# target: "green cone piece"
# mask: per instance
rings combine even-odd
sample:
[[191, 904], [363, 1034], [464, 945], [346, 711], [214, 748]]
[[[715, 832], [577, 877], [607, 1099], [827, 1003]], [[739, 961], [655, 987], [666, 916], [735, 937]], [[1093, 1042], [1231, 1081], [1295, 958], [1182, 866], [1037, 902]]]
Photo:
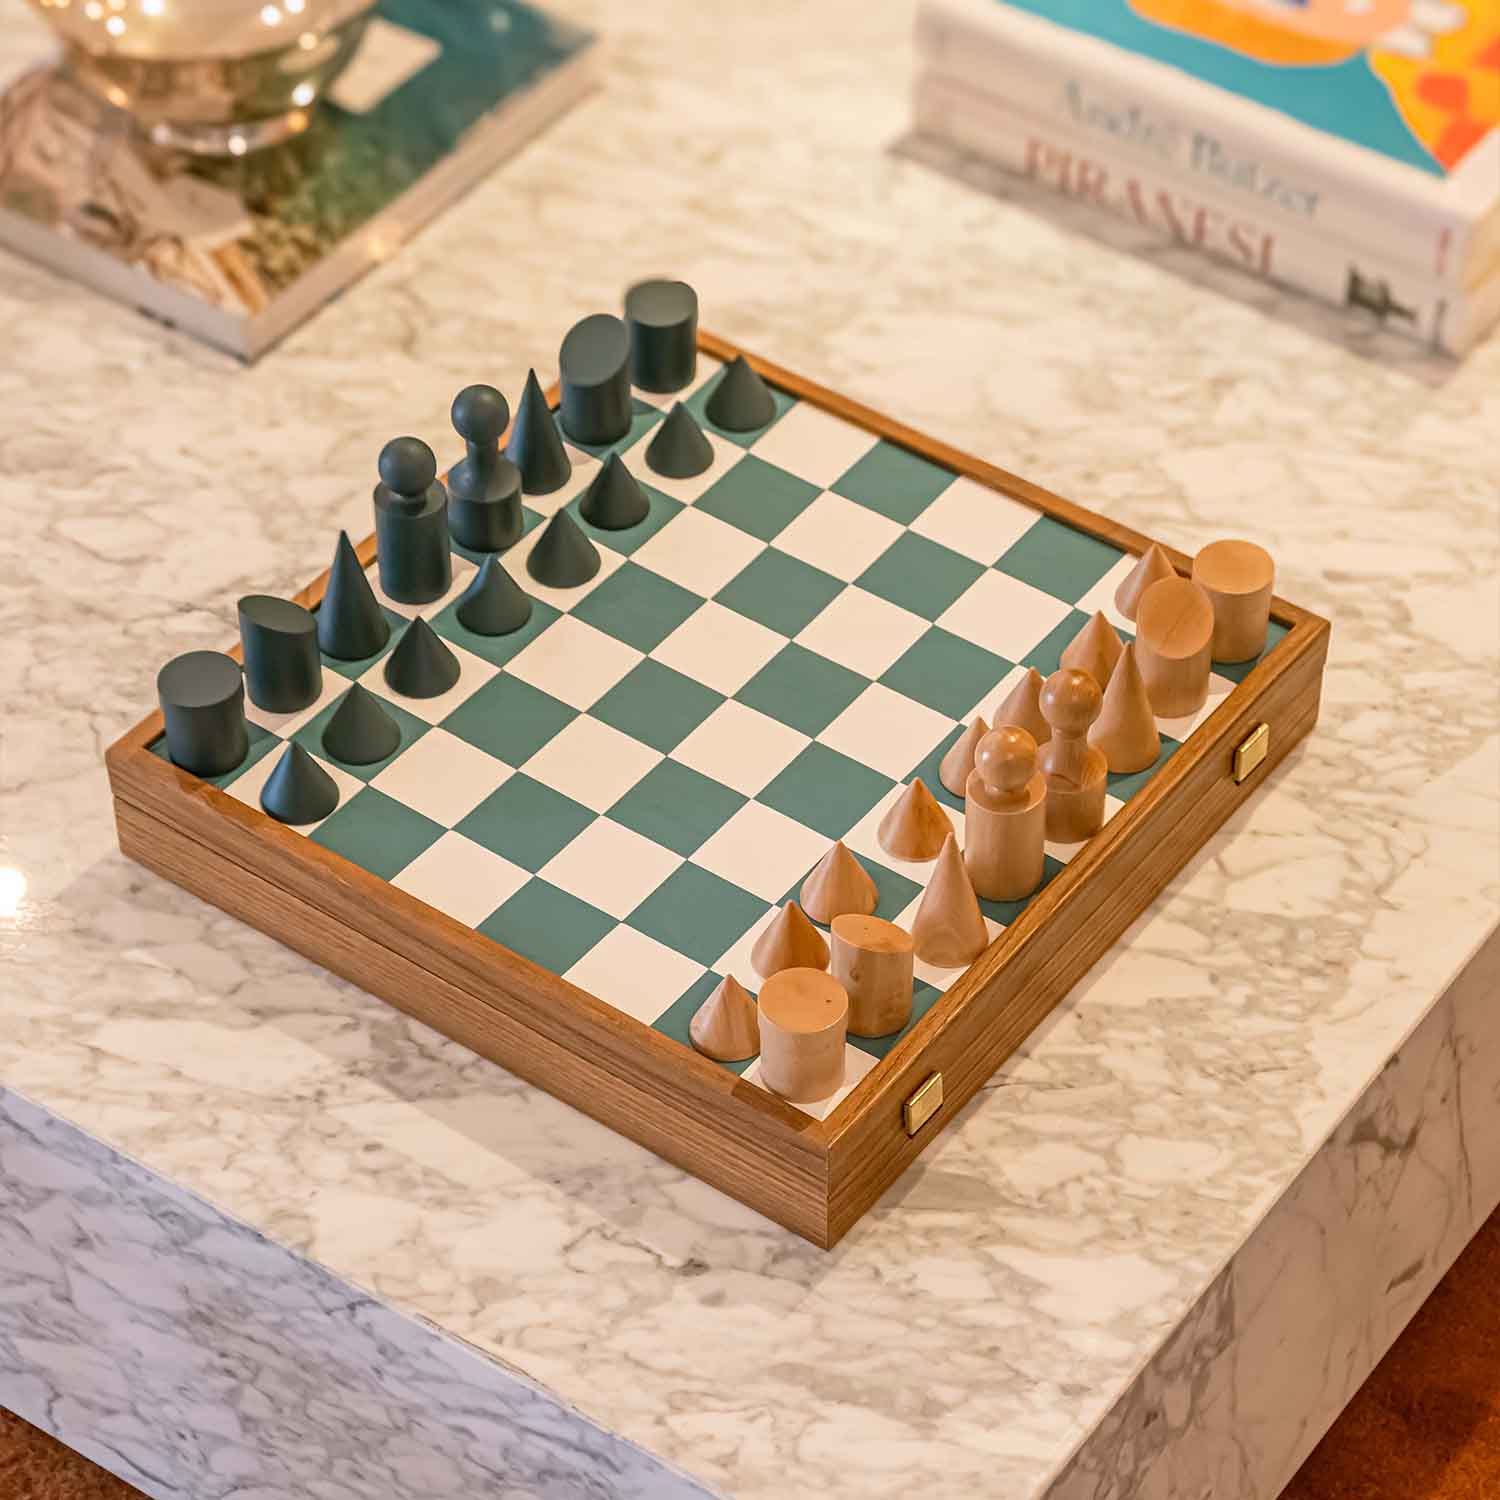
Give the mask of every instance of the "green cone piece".
[[534, 495], [552, 493], [565, 484], [571, 475], [572, 467], [555, 420], [534, 370], [529, 372], [506, 449], [506, 456], [520, 469], [523, 492]]
[[523, 627], [532, 616], [532, 600], [504, 568], [496, 555], [486, 557], [477, 575], [459, 599], [455, 611], [458, 622], [466, 629], [480, 636], [500, 636], [509, 634]]
[[400, 744], [401, 734], [399, 724], [373, 694], [359, 683], [354, 683], [326, 725], [322, 737], [323, 750], [333, 759], [348, 765], [372, 764], [385, 759], [394, 753]]
[[711, 444], [692, 414], [683, 403], [677, 402], [650, 442], [646, 452], [647, 465], [656, 473], [670, 478], [679, 479], [694, 477], [704, 472], [712, 465], [714, 454]]
[[544, 586], [563, 589], [581, 586], [597, 574], [601, 565], [600, 555], [594, 544], [582, 530], [566, 508], [554, 514], [527, 559], [528, 573]]
[[410, 624], [385, 663], [384, 675], [389, 688], [403, 696], [416, 699], [435, 698], [448, 691], [460, 678], [459, 660], [423, 618], [417, 616]]
[[341, 531], [323, 600], [316, 613], [319, 649], [336, 660], [356, 661], [375, 656], [389, 639], [390, 627], [346, 532]]
[[292, 741], [261, 791], [261, 805], [270, 816], [285, 824], [299, 826], [318, 822], [330, 815], [338, 805], [339, 790], [332, 776], [298, 743]]
[[770, 389], [741, 354], [728, 366], [709, 399], [706, 408], [706, 414], [710, 422], [728, 431], [745, 432], [766, 426], [774, 419], [776, 408]]
[[621, 530], [640, 524], [649, 515], [649, 502], [639, 483], [625, 465], [617, 453], [611, 452], [588, 488], [579, 506], [581, 516], [591, 524], [605, 530]]

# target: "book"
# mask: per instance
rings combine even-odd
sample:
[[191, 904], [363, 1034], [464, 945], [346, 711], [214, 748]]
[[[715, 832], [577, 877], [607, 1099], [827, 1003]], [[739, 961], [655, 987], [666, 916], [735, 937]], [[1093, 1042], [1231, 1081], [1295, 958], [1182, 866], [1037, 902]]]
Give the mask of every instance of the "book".
[[359, 51], [318, 108], [304, 134], [263, 151], [220, 160], [157, 147], [51, 65], [28, 70], [0, 96], [0, 243], [247, 360], [257, 356], [399, 248], [402, 243], [594, 86], [592, 35], [520, 0], [379, 0]]
[[1337, 305], [1358, 308], [1381, 323], [1455, 356], [1466, 352], [1500, 317], [1500, 274], [1473, 290], [1454, 286], [1362, 249], [1316, 237], [1246, 202], [1205, 193], [1195, 178], [1182, 179], [1130, 158], [1111, 157], [1089, 136], [1008, 108], [963, 82], [926, 68], [917, 75], [913, 97], [913, 123], [919, 134], [940, 140], [1069, 197], [1130, 220], [1162, 236], [1231, 263], [1251, 275], [1310, 294]]
[[1240, 0], [922, 0], [917, 23], [918, 54], [931, 66], [1036, 118], [1065, 126], [1114, 153], [1127, 152], [1219, 196], [1280, 217], [1311, 236], [1377, 247], [1384, 258], [1454, 286], [1477, 287], [1500, 265], [1500, 5], [1490, 0]]

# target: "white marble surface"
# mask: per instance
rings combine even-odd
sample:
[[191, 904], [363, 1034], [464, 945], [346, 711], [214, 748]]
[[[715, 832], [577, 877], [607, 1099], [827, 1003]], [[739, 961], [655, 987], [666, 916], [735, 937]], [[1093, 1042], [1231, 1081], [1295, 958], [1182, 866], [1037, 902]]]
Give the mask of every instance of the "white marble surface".
[[[998, 203], [890, 151], [904, 129], [909, 4], [703, 6], [692, 0], [571, 0], [561, 8], [611, 34], [610, 93], [579, 111], [256, 368], [246, 371], [28, 264], [0, 259], [0, 503], [2, 862], [25, 873], [29, 894], [0, 926], [5, 972], [0, 1081], [359, 1287], [492, 1353], [604, 1426], [741, 1500], [896, 1496], [940, 1472], [956, 1494], [1040, 1497], [1182, 1324], [1433, 1006], [1500, 912], [1500, 494], [1500, 342], [1455, 367], [1167, 251], [1133, 257], [1123, 228], [1099, 240], [1048, 199]], [[229, 640], [239, 592], [297, 586], [323, 565], [335, 526], [363, 522], [377, 447], [399, 430], [441, 437], [452, 392], [477, 377], [514, 389], [576, 315], [663, 268], [699, 285], [709, 327], [1188, 550], [1224, 532], [1253, 534], [1279, 556], [1283, 592], [1335, 620], [1322, 725], [935, 1147], [833, 1253], [825, 1255], [123, 860], [114, 852], [101, 752], [150, 702], [154, 668], [175, 651]], [[0, 61], [35, 42], [13, 0], [0, 0]]]

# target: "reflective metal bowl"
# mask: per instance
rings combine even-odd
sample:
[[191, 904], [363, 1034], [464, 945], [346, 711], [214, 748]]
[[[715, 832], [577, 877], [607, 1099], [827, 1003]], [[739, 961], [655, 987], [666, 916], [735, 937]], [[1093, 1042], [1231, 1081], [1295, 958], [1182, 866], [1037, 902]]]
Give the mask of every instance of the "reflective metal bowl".
[[352, 57], [366, 29], [375, 0], [30, 0], [32, 6], [64, 42], [64, 69], [82, 85], [114, 107], [129, 113], [154, 142], [201, 154], [239, 155], [289, 138], [307, 127], [310, 110]]

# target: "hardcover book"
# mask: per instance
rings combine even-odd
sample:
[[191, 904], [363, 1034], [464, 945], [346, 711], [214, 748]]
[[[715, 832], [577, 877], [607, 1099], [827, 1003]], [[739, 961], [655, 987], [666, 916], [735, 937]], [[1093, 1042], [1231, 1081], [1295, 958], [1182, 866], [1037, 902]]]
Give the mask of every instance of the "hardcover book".
[[398, 248], [406, 239], [583, 95], [592, 84], [592, 36], [518, 0], [380, 0], [360, 50], [302, 134], [279, 146], [240, 157], [206, 158], [158, 147], [50, 65], [24, 74], [0, 98], [0, 242], [243, 358], [255, 357]]
[[919, 52], [931, 67], [1005, 104], [1198, 185], [1199, 190], [1281, 218], [1305, 235], [1373, 247], [1388, 259], [1455, 286], [1477, 287], [1500, 267], [1500, 6], [1493, 0], [923, 0], [918, 26]]

